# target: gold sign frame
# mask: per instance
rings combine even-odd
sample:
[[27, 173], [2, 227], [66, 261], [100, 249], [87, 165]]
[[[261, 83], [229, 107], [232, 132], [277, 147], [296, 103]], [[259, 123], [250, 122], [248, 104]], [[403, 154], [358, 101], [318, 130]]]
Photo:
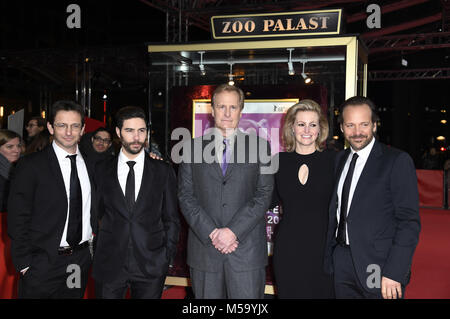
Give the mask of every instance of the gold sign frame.
[[[211, 32], [213, 39], [267, 38], [274, 37], [279, 37], [333, 35], [340, 34], [342, 22], [342, 9], [328, 9], [326, 10], [300, 11], [294, 12], [268, 13], [245, 15], [233, 15], [215, 16], [211, 17]], [[329, 29], [326, 18], [331, 20], [330, 27], [332, 31], [324, 30], [320, 31], [320, 29]], [[219, 25], [224, 26], [220, 31]]]

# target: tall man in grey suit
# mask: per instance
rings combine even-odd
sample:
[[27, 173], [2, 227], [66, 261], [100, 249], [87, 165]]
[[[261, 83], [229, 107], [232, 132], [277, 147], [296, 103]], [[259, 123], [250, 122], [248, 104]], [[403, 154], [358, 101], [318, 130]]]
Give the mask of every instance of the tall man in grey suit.
[[190, 267], [192, 287], [196, 298], [263, 298], [265, 283], [265, 267], [267, 263], [267, 251], [265, 214], [270, 204], [273, 188], [273, 176], [265, 171], [270, 161], [263, 162], [265, 157], [270, 158], [270, 149], [268, 142], [253, 135], [243, 133], [237, 129], [244, 105], [244, 96], [242, 90], [234, 86], [223, 84], [216, 88], [212, 96], [212, 114], [215, 124], [213, 132], [192, 140], [185, 144], [184, 151], [191, 154], [184, 154], [179, 170], [179, 186], [178, 195], [182, 212], [190, 227], [189, 231], [187, 253], [187, 262]]

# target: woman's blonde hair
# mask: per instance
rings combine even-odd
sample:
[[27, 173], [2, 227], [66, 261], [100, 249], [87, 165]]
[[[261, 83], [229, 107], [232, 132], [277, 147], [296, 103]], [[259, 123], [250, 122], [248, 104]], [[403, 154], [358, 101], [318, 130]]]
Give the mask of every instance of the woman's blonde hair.
[[316, 112], [318, 116], [319, 120], [319, 134], [315, 142], [316, 146], [316, 149], [320, 151], [323, 150], [323, 144], [328, 137], [329, 127], [327, 119], [323, 113], [319, 104], [312, 100], [308, 99], [304, 99], [296, 104], [289, 108], [285, 116], [284, 124], [282, 130], [282, 138], [283, 144], [287, 152], [293, 152], [296, 146], [296, 142], [295, 137], [293, 133], [293, 127], [295, 122], [296, 116], [298, 112], [309, 111]]

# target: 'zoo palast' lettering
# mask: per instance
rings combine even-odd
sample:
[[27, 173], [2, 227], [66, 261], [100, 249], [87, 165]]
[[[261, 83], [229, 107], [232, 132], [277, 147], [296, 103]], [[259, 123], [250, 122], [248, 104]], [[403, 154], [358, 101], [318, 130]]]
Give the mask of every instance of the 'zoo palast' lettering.
[[[262, 32], [294, 31], [303, 30], [315, 30], [319, 28], [322, 30], [328, 30], [327, 21], [331, 17], [310, 17], [309, 19], [299, 18], [298, 21], [293, 21], [295, 20], [291, 18], [285, 19], [279, 19], [275, 20], [271, 19], [265, 19], [263, 22], [263, 28]], [[223, 21], [222, 24], [223, 26], [222, 33], [239, 33], [244, 30], [248, 32], [253, 32], [256, 27], [255, 22], [251, 20], [245, 22], [239, 21]]]

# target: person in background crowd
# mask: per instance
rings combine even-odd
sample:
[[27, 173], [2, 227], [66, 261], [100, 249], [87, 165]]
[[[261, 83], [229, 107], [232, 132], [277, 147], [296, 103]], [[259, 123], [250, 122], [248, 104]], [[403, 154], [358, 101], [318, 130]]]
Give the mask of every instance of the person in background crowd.
[[49, 130], [43, 130], [36, 135], [27, 146], [25, 152], [25, 154], [29, 154], [43, 150], [46, 147], [51, 143], [51, 136], [48, 131]]
[[440, 169], [441, 165], [440, 157], [435, 147], [431, 146], [429, 149], [423, 156], [423, 169], [436, 170]]
[[94, 131], [95, 132], [85, 134], [81, 139], [79, 147], [83, 155], [87, 157], [88, 160], [92, 162], [93, 166], [94, 164], [101, 161], [114, 155], [114, 152], [112, 144], [112, 135], [107, 128], [101, 127]]
[[328, 223], [328, 206], [333, 190], [333, 184], [334, 160], [337, 152], [323, 150], [324, 143], [328, 136], [328, 123], [320, 107], [314, 100], [302, 100], [287, 110], [282, 131], [283, 141], [286, 152], [279, 153], [279, 169], [275, 176], [275, 187], [273, 197], [272, 207], [282, 203], [282, 217], [274, 239], [274, 247], [273, 264], [278, 298], [296, 299], [315, 298], [334, 298], [334, 290], [332, 277], [323, 271], [323, 263]]
[[342, 106], [339, 119], [341, 130], [350, 147], [338, 153], [336, 160], [335, 175], [335, 185], [329, 208], [329, 222], [324, 266], [327, 272], [334, 275], [336, 298], [341, 299], [392, 299], [403, 298], [406, 286], [410, 281], [412, 259], [419, 239], [420, 228], [419, 199], [416, 172], [413, 161], [407, 153], [381, 143], [375, 137], [378, 118], [375, 104], [366, 97], [355, 96], [345, 101]]
[[[445, 186], [448, 193], [450, 193], [449, 191], [450, 187], [450, 159], [447, 159], [444, 164], [443, 167], [444, 173], [444, 177], [446, 178], [445, 182]], [[446, 199], [449, 200], [450, 200], [450, 198]]]
[[38, 134], [46, 129], [46, 120], [39, 116], [36, 116], [31, 118], [26, 126], [26, 130], [28, 134], [27, 142], [30, 143]]
[[21, 152], [21, 139], [20, 135], [15, 132], [8, 130], [1, 129], [0, 132], [0, 212], [5, 212], [7, 205], [7, 201], [9, 190], [10, 174], [13, 166], [15, 162], [19, 159]]
[[445, 171], [446, 171], [450, 170], [450, 159], [447, 159], [444, 164], [443, 169]]
[[94, 150], [98, 153], [103, 153], [107, 151], [111, 146], [112, 143], [111, 134], [106, 128], [98, 128], [93, 134], [91, 138], [92, 145]]
[[[18, 163], [12, 176], [8, 204], [8, 234], [11, 240], [11, 252], [13, 264], [20, 274], [18, 292], [18, 298], [48, 299], [63, 298], [82, 298], [86, 288], [92, 257], [89, 247], [97, 227], [94, 206], [92, 170], [79, 151], [78, 143], [84, 131], [84, 110], [82, 106], [72, 101], [58, 101], [53, 104], [47, 127], [53, 138], [53, 142], [43, 150], [24, 156]], [[76, 284], [70, 277], [75, 270], [77, 274]]]

